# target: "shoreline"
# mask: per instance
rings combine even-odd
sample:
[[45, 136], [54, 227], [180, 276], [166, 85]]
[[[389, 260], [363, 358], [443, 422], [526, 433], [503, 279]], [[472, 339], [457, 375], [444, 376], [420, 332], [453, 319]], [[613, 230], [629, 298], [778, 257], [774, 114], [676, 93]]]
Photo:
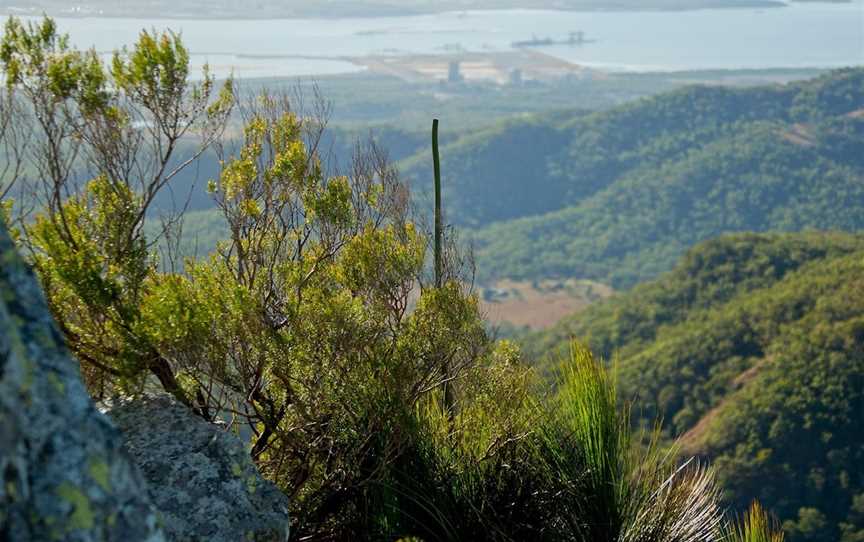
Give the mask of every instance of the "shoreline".
[[[572, 69], [603, 78], [638, 79], [666, 78], [671, 79], [700, 81], [708, 79], [720, 81], [727, 80], [774, 79], [780, 80], [809, 78], [840, 69], [856, 68], [861, 66], [803, 66], [799, 67], [789, 66], [780, 66], [760, 68], [706, 68], [702, 69], [696, 68], [676, 70], [665, 69], [656, 71], [622, 71], [610, 70], [582, 64], [573, 64]], [[438, 84], [433, 80], [418, 76], [413, 82], [400, 78], [397, 74], [378, 71], [372, 67], [376, 62], [376, 57], [343, 57], [343, 61], [355, 63], [365, 69], [353, 72], [314, 75], [251, 77], [241, 79], [244, 83], [253, 85], [277, 82], [311, 80], [320, 82], [341, 80], [346, 81], [357, 77], [365, 79], [391, 78], [400, 80], [406, 84], [417, 84], [431, 86]], [[473, 80], [468, 82], [469, 85], [497, 84], [490, 81]], [[435, 60], [434, 56], [428, 55], [428, 60]]]
[[661, 5], [632, 7], [622, 6], [591, 6], [557, 7], [551, 10], [538, 7], [476, 7], [464, 10], [454, 9], [429, 10], [400, 8], [360, 11], [336, 14], [331, 11], [306, 10], [296, 13], [268, 13], [249, 15], [248, 12], [208, 14], [199, 12], [195, 13], [178, 12], [166, 15], [161, 12], [151, 13], [125, 13], [118, 11], [75, 13], [49, 9], [38, 10], [8, 9], [0, 9], [0, 17], [38, 17], [45, 15], [60, 19], [116, 19], [139, 20], [192, 20], [215, 21], [240, 20], [246, 21], [269, 20], [327, 20], [368, 19], [398, 17], [411, 17], [448, 14], [522, 10], [576, 13], [600, 13], [647, 12], [660, 13], [691, 12], [711, 10], [772, 9], [788, 8], [795, 3], [853, 3], [853, 0], [799, 0], [789, 3], [778, 0], [753, 0], [734, 5], [718, 2], [714, 5], [691, 7], [674, 7]]

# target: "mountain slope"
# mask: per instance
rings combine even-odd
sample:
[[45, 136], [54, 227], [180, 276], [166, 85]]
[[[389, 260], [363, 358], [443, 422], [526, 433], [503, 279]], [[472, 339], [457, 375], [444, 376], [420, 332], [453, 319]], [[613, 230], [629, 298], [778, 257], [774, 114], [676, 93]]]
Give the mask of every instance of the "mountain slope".
[[622, 395], [636, 399], [636, 411], [645, 425], [662, 417], [668, 436], [681, 437], [685, 453], [708, 457], [718, 468], [730, 504], [743, 508], [754, 495], [786, 521], [792, 541], [860, 540], [864, 532], [864, 471], [859, 467], [864, 457], [864, 435], [859, 430], [864, 417], [864, 236], [816, 233], [792, 235], [735, 235], [704, 243], [691, 250], [672, 272], [566, 320], [551, 331], [526, 338], [526, 351], [535, 355], [565, 347], [569, 337], [580, 337], [608, 358], [617, 356]]
[[[797, 84], [746, 89], [694, 86], [599, 113], [549, 116], [516, 122], [464, 138], [443, 149], [445, 204], [450, 222], [474, 229], [481, 279], [571, 277], [604, 280], [617, 287], [627, 287], [669, 269], [680, 254], [695, 243], [726, 232], [819, 229], [858, 230], [864, 222], [864, 69], [849, 69]], [[404, 163], [407, 175], [420, 187], [429, 186], [427, 158], [417, 157]]]

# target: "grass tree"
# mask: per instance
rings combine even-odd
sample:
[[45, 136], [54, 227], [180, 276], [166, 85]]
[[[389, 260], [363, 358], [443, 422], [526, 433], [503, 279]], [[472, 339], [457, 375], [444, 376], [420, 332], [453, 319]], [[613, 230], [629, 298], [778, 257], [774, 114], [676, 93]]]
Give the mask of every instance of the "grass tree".
[[649, 435], [645, 444], [631, 428], [629, 411], [617, 395], [614, 375], [586, 349], [574, 344], [569, 358], [562, 363], [558, 394], [540, 401], [535, 376], [515, 362], [506, 373], [484, 373], [483, 391], [472, 395], [472, 401], [461, 401], [457, 415], [450, 421], [439, 403], [428, 403], [418, 412], [419, 434], [416, 447], [402, 461], [392, 486], [393, 510], [386, 518], [398, 530], [387, 534], [412, 535], [428, 541], [465, 539], [507, 541], [528, 539], [581, 542], [708, 542], [724, 540], [725, 521], [713, 472], [691, 461], [680, 463], [674, 450], [661, 446], [658, 433]]
[[719, 502], [719, 494], [712, 471], [690, 461], [679, 466], [674, 451], [660, 446], [659, 433], [648, 435], [647, 444], [635, 443], [628, 405], [621, 406], [616, 390], [615, 377], [584, 347], [574, 344], [568, 361], [562, 365], [559, 392], [553, 402], [543, 434], [540, 456], [548, 465], [550, 477], [566, 473], [561, 521], [569, 532], [568, 540], [589, 541], [598, 540], [621, 541], [688, 542], [718, 540], [723, 517]]

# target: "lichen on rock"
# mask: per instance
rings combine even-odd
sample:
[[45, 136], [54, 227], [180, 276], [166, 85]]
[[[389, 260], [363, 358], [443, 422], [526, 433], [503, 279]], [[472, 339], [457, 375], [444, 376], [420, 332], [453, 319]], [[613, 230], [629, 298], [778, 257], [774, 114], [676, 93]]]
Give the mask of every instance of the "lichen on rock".
[[115, 541], [161, 542], [165, 537], [141, 476], [123, 448], [121, 436], [110, 420], [96, 409], [82, 382], [78, 362], [69, 353], [50, 313], [39, 284], [32, 272], [19, 256], [0, 217], [0, 540], [17, 542], [63, 540], [78, 542]]
[[152, 500], [161, 512], [169, 539], [179, 542], [233, 542], [237, 541], [282, 542], [288, 539], [288, 498], [272, 483], [262, 478], [241, 441], [225, 427], [207, 422], [166, 394], [122, 402], [112, 407], [108, 413], [123, 432], [127, 449], [146, 479]]

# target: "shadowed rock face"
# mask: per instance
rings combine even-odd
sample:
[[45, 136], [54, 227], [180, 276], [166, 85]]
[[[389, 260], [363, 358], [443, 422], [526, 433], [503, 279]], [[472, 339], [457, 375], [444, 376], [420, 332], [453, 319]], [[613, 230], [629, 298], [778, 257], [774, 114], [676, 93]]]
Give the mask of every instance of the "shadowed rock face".
[[41, 288], [31, 271], [19, 257], [0, 216], [0, 541], [18, 542], [64, 540], [79, 542], [112, 541], [141, 541], [156, 542], [165, 540], [141, 476], [122, 447], [121, 436], [108, 419], [96, 410], [82, 382], [78, 363], [69, 353], [47, 307]]
[[241, 441], [222, 426], [211, 424], [196, 416], [168, 395], [139, 399], [121, 404], [108, 413], [123, 431], [127, 448], [146, 479], [152, 500], [161, 512], [168, 538], [178, 542], [233, 542], [240, 541], [281, 542], [288, 539], [288, 498], [271, 483], [262, 478]]

